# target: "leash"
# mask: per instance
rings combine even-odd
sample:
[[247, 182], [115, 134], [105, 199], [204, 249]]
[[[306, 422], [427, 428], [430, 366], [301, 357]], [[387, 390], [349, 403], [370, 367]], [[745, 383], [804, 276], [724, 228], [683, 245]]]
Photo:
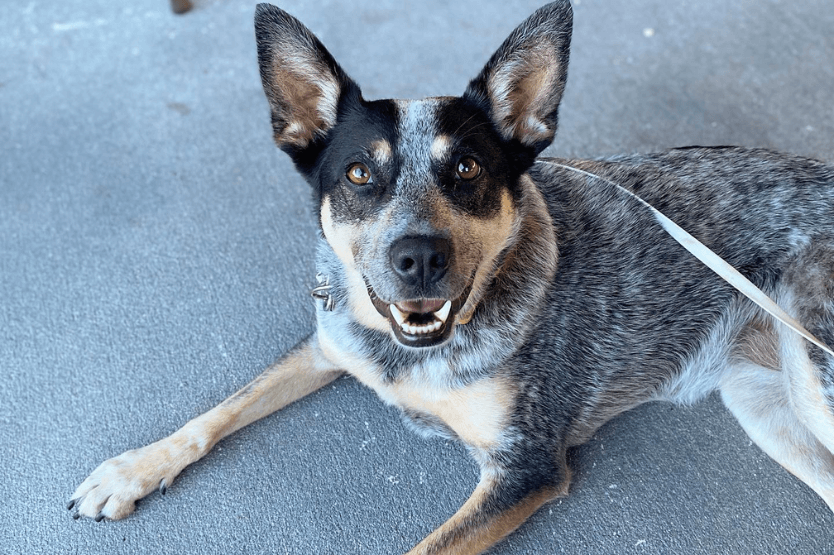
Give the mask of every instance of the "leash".
[[536, 161], [546, 163], [581, 174], [587, 177], [598, 179], [613, 186], [646, 207], [665, 231], [689, 252], [716, 274], [764, 310], [798, 334], [830, 355], [834, 358], [834, 351], [808, 331], [797, 321], [789, 315], [773, 300], [745, 277], [731, 265], [642, 198], [617, 183], [587, 171], [549, 160], [540, 159]]

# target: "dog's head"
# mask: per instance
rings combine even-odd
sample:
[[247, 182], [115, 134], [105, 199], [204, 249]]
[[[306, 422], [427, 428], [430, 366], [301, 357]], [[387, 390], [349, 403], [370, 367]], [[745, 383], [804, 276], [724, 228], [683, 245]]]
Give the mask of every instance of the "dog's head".
[[506, 40], [461, 97], [444, 97], [415, 101], [363, 100], [359, 87], [344, 72], [316, 37], [296, 19], [268, 3], [257, 6], [256, 31], [261, 77], [270, 106], [275, 142], [293, 158], [296, 167], [312, 186], [320, 206], [320, 224], [324, 236], [344, 268], [350, 284], [349, 303], [356, 320], [368, 327], [392, 332], [398, 342], [411, 348], [441, 345], [452, 336], [455, 325], [469, 322], [509, 248], [518, 240], [522, 218], [520, 207], [526, 185], [523, 177], [541, 151], [552, 142], [557, 126], [557, 113], [565, 82], [572, 20], [570, 4], [565, 0], [544, 6], [520, 25]]

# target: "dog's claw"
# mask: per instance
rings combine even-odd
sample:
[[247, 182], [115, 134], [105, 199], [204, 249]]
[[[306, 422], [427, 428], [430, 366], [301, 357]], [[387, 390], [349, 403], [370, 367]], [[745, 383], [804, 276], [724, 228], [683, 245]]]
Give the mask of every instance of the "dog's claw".
[[97, 522], [101, 522], [105, 517], [103, 513], [99, 512], [95, 518], [94, 520]]
[[165, 483], [165, 480], [164, 479], [160, 481], [159, 490], [159, 492], [163, 495], [165, 495], [167, 491], [167, 487]]
[[74, 514], [73, 512], [72, 518], [75, 520], [78, 520], [80, 517], [81, 516], [79, 512], [77, 510]]
[[66, 507], [67, 510], [72, 510], [73, 508], [76, 504], [76, 499], [71, 499], [73, 500], [70, 500]]

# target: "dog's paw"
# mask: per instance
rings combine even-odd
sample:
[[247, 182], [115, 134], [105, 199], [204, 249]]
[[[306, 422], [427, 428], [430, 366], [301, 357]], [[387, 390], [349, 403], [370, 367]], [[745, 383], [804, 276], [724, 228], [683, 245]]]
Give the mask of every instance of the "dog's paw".
[[177, 457], [171, 457], [171, 451], [165, 443], [166, 439], [142, 448], [128, 451], [104, 462], [77, 488], [67, 507], [70, 511], [75, 509], [74, 518], [85, 516], [100, 521], [105, 518], [116, 520], [126, 517], [133, 512], [137, 501], [158, 488], [163, 495], [184, 466], [177, 463]]

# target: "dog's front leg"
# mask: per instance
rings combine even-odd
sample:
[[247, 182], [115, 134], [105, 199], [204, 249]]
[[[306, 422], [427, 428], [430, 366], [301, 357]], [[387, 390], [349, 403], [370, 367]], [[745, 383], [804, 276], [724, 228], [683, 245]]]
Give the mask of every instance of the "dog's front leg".
[[470, 497], [453, 516], [405, 555], [477, 555], [491, 547], [517, 528], [545, 503], [567, 493], [570, 476], [566, 465], [544, 479], [510, 472], [483, 473], [480, 482]]
[[192, 420], [170, 436], [141, 448], [128, 451], [101, 464], [76, 490], [69, 505], [70, 509], [77, 508], [77, 515], [97, 518], [120, 519], [133, 512], [136, 501], [158, 488], [163, 493], [185, 467], [201, 458], [222, 438], [320, 388], [335, 379], [341, 372], [321, 354], [315, 334], [313, 335], [239, 391], [211, 410]]

